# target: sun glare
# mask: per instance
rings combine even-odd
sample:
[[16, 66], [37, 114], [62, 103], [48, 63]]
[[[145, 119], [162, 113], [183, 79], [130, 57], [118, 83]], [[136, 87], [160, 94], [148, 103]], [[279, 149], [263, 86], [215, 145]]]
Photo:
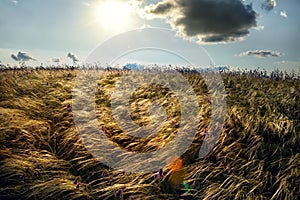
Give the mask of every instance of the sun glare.
[[122, 30], [131, 25], [131, 19], [130, 17], [132, 9], [131, 9], [130, 5], [124, 2], [116, 1], [105, 1], [98, 6], [96, 17], [97, 20], [103, 28], [110, 31], [113, 30]]

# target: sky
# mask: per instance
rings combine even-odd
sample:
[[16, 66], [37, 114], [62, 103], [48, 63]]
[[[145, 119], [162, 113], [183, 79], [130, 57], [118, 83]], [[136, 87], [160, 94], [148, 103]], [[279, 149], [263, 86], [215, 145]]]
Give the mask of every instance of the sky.
[[[270, 71], [276, 68], [290, 72], [295, 69], [296, 73], [300, 68], [300, 25], [298, 21], [300, 17], [300, 0], [294, 0], [159, 0], [17, 0], [0, 0], [0, 60], [2, 64], [16, 65], [23, 61], [32, 66], [66, 64], [79, 63], [83, 61], [101, 44], [114, 36], [127, 31], [144, 27], [155, 27], [171, 29], [179, 36], [198, 45], [203, 47], [212, 59], [215, 65], [226, 66], [233, 68], [241, 68], [254, 69], [258, 67]], [[158, 61], [160, 56], [153, 53]]]

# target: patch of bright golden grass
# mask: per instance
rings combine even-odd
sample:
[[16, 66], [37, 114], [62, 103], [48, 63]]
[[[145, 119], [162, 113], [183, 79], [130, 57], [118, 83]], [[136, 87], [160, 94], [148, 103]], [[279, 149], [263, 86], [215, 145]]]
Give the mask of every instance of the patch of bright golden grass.
[[[198, 152], [202, 143], [203, 132], [208, 127], [211, 109], [208, 92], [203, 79], [199, 74], [193, 73], [184, 74], [197, 95], [200, 107], [199, 115], [200, 121], [197, 134], [194, 141], [185, 154], [164, 168], [164, 177], [154, 178], [152, 173], [142, 173], [136, 174], [113, 170], [96, 160], [83, 145], [74, 125], [72, 113], [72, 91], [77, 70], [35, 70], [26, 69], [0, 71], [0, 199], [115, 199], [117, 191], [120, 199], [233, 199], [295, 199], [300, 196], [299, 168], [300, 164], [299, 143], [299, 119], [300, 85], [299, 80], [277, 81], [271, 79], [229, 74], [223, 74], [227, 95], [227, 107], [226, 122], [216, 145], [206, 158], [198, 160]], [[156, 134], [143, 139], [137, 139], [123, 132], [113, 118], [110, 106], [110, 99], [115, 85], [124, 72], [113, 72], [106, 72], [99, 82], [96, 97], [96, 115], [107, 136], [118, 145], [129, 150], [141, 152], [152, 151], [162, 147], [175, 137], [180, 118], [178, 102], [171, 92], [163, 88], [156, 90], [159, 85], [144, 86], [137, 89], [130, 102], [131, 116], [136, 124], [145, 125], [150, 123], [149, 108], [153, 102], [162, 103], [167, 111], [168, 117], [162, 129]]]

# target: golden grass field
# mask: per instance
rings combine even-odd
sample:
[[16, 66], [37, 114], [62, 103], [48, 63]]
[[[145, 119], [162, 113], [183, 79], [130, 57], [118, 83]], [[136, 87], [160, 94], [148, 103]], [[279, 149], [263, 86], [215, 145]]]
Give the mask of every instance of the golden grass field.
[[[24, 69], [20, 70], [1, 70], [0, 77], [0, 199], [140, 199], [269, 199], [299, 199], [300, 195], [300, 111], [300, 78], [284, 80], [278, 77], [273, 78], [257, 77], [247, 74], [223, 73], [227, 104], [225, 124], [217, 143], [211, 152], [204, 159], [198, 159], [198, 153], [203, 140], [203, 135], [209, 123], [211, 109], [208, 91], [200, 74], [193, 72], [183, 73], [195, 92], [199, 101], [200, 109], [199, 113], [200, 123], [193, 143], [182, 156], [162, 169], [164, 176], [156, 173], [133, 173], [111, 169], [100, 162], [85, 148], [76, 130], [72, 112], [72, 91], [77, 70], [65, 69], [50, 70], [40, 69]], [[162, 103], [166, 109], [168, 116], [166, 123], [156, 135], [142, 139], [137, 139], [122, 132], [113, 118], [110, 107], [110, 98], [116, 83], [126, 71], [105, 71], [103, 76], [99, 81], [96, 93], [96, 114], [100, 125], [109, 139], [128, 151], [145, 152], [161, 148], [174, 138], [180, 119], [178, 101], [167, 88], [156, 88], [160, 85], [150, 85], [138, 88], [130, 101], [131, 116], [134, 122], [140, 126], [148, 125], [150, 121], [148, 110], [153, 101]]]

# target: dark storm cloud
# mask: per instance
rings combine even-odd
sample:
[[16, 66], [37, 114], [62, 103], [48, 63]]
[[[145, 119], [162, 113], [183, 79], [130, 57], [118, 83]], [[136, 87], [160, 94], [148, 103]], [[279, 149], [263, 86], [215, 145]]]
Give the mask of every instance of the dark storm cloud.
[[79, 59], [76, 55], [72, 53], [68, 53], [67, 56], [67, 57], [71, 59], [74, 63], [79, 61]]
[[276, 0], [265, 0], [262, 4], [261, 6], [263, 10], [264, 9], [268, 11], [270, 11], [275, 8], [276, 4]]
[[247, 30], [243, 30], [245, 31], [238, 32], [238, 31], [235, 33], [215, 35], [203, 37], [202, 40], [203, 42], [210, 43], [226, 42], [234, 42], [238, 40], [239, 38], [242, 39], [241, 36], [249, 34], [249, 31]]
[[255, 50], [251, 51], [247, 51], [240, 54], [240, 56], [254, 56], [262, 58], [271, 57], [280, 57], [284, 54], [283, 53], [275, 51], [267, 50]]
[[19, 51], [17, 55], [13, 54], [11, 54], [11, 58], [16, 61], [20, 61], [23, 62], [31, 60], [37, 60], [35, 59], [31, 56], [26, 53], [20, 52]]
[[251, 5], [245, 5], [239, 0], [163, 0], [162, 2], [144, 7], [145, 16], [154, 17], [166, 17], [168, 22], [181, 33], [186, 36], [192, 37], [197, 36], [204, 42], [234, 42], [248, 35], [249, 33], [249, 29], [256, 27], [256, 14]]

